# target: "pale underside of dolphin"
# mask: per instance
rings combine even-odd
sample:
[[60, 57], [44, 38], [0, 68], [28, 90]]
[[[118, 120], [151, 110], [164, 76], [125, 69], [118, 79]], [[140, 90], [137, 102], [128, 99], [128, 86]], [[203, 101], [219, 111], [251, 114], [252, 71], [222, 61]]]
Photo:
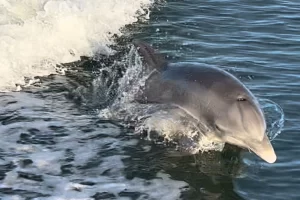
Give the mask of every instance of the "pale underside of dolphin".
[[172, 64], [167, 62], [162, 54], [158, 53], [149, 45], [140, 41], [133, 42], [142, 58], [147, 69], [151, 74], [146, 81], [144, 90], [142, 95], [137, 101], [144, 103], [157, 103], [174, 105], [188, 113], [194, 118], [202, 122], [212, 131], [214, 135], [220, 142], [224, 142], [251, 150], [262, 159], [269, 163], [274, 163], [276, 160], [276, 155], [272, 146], [266, 134], [266, 124], [264, 115], [255, 97], [239, 80], [229, 73], [216, 67], [209, 67], [198, 64], [192, 64], [184, 63]]

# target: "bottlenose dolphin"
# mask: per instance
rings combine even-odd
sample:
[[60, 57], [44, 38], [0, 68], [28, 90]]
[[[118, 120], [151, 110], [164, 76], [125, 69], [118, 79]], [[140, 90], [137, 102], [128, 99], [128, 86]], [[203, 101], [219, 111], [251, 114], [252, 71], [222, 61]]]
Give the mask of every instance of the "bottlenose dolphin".
[[185, 111], [194, 118], [205, 124], [219, 141], [238, 146], [252, 151], [261, 158], [270, 164], [276, 162], [276, 155], [272, 146], [266, 134], [266, 124], [264, 115], [259, 105], [258, 101], [246, 86], [235, 77], [229, 73], [219, 68], [204, 66], [199, 64], [181, 63], [174, 64], [167, 62], [163, 55], [157, 52], [148, 44], [141, 41], [132, 41], [143, 60], [145, 65], [150, 74], [145, 83], [145, 87], [141, 96], [137, 98], [137, 101], [143, 103], [157, 103], [174, 105]]

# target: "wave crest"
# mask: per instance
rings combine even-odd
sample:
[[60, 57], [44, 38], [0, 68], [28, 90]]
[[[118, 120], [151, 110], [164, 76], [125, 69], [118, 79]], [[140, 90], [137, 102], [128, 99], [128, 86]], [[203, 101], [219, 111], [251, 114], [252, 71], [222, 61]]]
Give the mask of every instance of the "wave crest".
[[130, 24], [136, 21], [139, 15], [147, 13], [147, 9], [153, 2], [150, 0], [115, 0], [110, 1], [96, 0], [75, 0], [71, 1], [67, 0], [23, 0], [19, 1], [3, 0], [0, 5], [0, 91], [16, 90], [16, 84], [24, 85], [26, 82], [26, 78], [32, 79], [36, 76], [42, 76], [57, 73], [57, 65], [74, 61], [79, 60], [81, 56], [93, 56], [97, 53], [104, 54], [110, 54], [114, 52], [107, 46], [112, 44], [112, 35], [121, 35], [120, 28], [127, 24]]

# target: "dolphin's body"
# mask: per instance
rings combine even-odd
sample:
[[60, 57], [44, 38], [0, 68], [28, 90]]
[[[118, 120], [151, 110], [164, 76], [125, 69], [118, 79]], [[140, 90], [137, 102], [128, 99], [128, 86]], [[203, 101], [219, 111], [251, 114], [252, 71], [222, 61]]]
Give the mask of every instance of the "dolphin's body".
[[190, 114], [194, 118], [205, 124], [213, 133], [218, 140], [224, 142], [244, 148], [250, 149], [257, 155], [267, 162], [273, 164], [276, 160], [276, 155], [272, 146], [266, 134], [266, 125], [264, 116], [257, 100], [251, 92], [236, 78], [227, 72], [218, 68], [201, 66], [197, 64], [171, 64], [166, 61], [162, 55], [156, 52], [150, 45], [134, 40], [134, 44], [137, 48], [151, 74], [146, 81], [145, 88], [142, 95], [137, 101], [148, 103], [161, 103], [174, 105]]

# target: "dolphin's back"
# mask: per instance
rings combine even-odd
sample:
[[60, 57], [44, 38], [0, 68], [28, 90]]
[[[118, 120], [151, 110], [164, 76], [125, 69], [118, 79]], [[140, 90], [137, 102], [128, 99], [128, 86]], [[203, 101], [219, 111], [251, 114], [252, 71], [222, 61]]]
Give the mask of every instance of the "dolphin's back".
[[[184, 63], [171, 64], [166, 61], [163, 55], [157, 52], [149, 45], [143, 42], [135, 41], [134, 44], [138, 49], [139, 54], [141, 55], [146, 66], [151, 73], [151, 74], [146, 81], [144, 93], [138, 98], [139, 102], [152, 103], [167, 103], [176, 104], [183, 107], [190, 107], [190, 109], [201, 109], [200, 107], [206, 106], [207, 102], [217, 98], [218, 94], [222, 96], [224, 100], [228, 99], [229, 101], [238, 96], [253, 96], [250, 92], [237, 78], [221, 69], [214, 67], [196, 64]], [[211, 95], [215, 96], [213, 99]]]
[[187, 89], [195, 90], [195, 88], [190, 88], [192, 87], [209, 89], [218, 90], [217, 92], [223, 93], [229, 88], [231, 88], [231, 91], [235, 91], [235, 96], [239, 94], [242, 95], [246, 92], [248, 96], [250, 93], [246, 87], [235, 77], [227, 72], [216, 67], [207, 66], [203, 65], [186, 63], [180, 63], [178, 64], [168, 64], [168, 67], [162, 73], [161, 71], [163, 81], [167, 82], [171, 82], [175, 84], [180, 84]]
[[[140, 41], [133, 41], [133, 44], [138, 48], [138, 52], [141, 56], [146, 66], [150, 72], [157, 71], [152, 74], [147, 80], [153, 79], [152, 84], [156, 83], [157, 84], [164, 84], [160, 81], [169, 82], [170, 85], [172, 81], [177, 83], [181, 82], [192, 83], [196, 83], [202, 87], [206, 87], [207, 89], [212, 86], [218, 82], [224, 83], [228, 83], [229, 85], [223, 85], [225, 86], [234, 85], [232, 86], [240, 85], [243, 90], [245, 89], [239, 80], [230, 74], [218, 68], [213, 67], [201, 66], [194, 64], [183, 64], [185, 63], [177, 64], [169, 64], [161, 53], [156, 52], [150, 45], [144, 42]], [[158, 74], [160, 77], [158, 78]]]

